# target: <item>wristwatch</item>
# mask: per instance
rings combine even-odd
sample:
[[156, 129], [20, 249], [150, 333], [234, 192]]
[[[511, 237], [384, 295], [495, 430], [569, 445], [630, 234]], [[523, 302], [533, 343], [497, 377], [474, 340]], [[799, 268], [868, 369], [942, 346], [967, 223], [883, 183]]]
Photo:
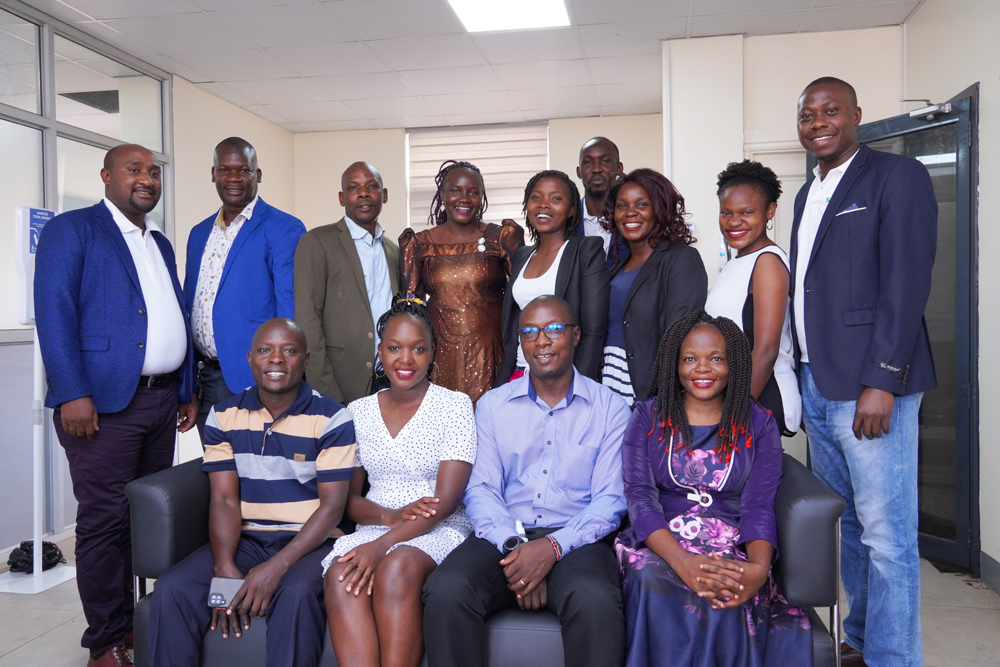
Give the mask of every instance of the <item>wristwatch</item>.
[[502, 545], [502, 551], [505, 556], [512, 552], [519, 544], [529, 542], [526, 536], [514, 534], [507, 538]]

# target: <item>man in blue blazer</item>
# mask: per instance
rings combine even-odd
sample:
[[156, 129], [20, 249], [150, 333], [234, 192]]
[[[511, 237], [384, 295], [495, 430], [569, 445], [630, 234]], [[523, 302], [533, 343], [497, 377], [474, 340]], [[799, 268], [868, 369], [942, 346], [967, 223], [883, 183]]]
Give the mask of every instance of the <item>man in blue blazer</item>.
[[842, 521], [842, 574], [850, 611], [845, 621], [844, 665], [922, 665], [921, 648], [917, 506], [918, 413], [923, 392], [937, 386], [924, 312], [929, 293], [936, 245], [937, 205], [928, 171], [915, 159], [875, 151], [859, 144], [857, 129], [862, 116], [853, 87], [837, 78], [825, 77], [809, 84], [798, 101], [798, 133], [802, 146], [819, 161], [812, 178], [804, 185], [796, 197], [790, 256], [793, 279], [793, 323], [799, 358], [805, 428], [809, 437], [814, 472], [848, 502]]
[[216, 146], [211, 175], [222, 203], [220, 210], [194, 227], [188, 238], [184, 294], [190, 317], [198, 368], [200, 407], [198, 418], [199, 433], [203, 434], [204, 423], [212, 406], [254, 384], [245, 356], [257, 327], [273, 317], [294, 318], [293, 267], [296, 246], [306, 229], [300, 220], [267, 204], [257, 193], [262, 174], [254, 147], [242, 138], [229, 137]]
[[76, 551], [77, 583], [88, 626], [81, 643], [91, 651], [90, 666], [133, 664], [124, 647], [131, 632], [133, 605], [129, 511], [124, 489], [129, 481], [171, 466], [176, 430], [186, 431], [193, 425], [198, 408], [192, 394], [191, 344], [173, 250], [148, 213], [154, 208], [161, 194], [160, 167], [152, 153], [139, 145], [123, 145], [108, 151], [101, 171], [106, 199], [92, 207], [58, 215], [45, 225], [38, 241], [34, 290], [37, 331], [48, 382], [46, 406], [54, 409], [54, 427], [67, 456], [77, 502]]

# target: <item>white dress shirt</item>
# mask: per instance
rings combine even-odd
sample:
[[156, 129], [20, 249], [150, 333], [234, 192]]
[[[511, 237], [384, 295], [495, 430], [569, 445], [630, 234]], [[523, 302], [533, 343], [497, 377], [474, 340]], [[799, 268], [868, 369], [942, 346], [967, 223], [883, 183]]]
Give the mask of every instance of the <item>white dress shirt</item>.
[[145, 355], [141, 374], [146, 376], [175, 372], [184, 361], [187, 350], [187, 337], [184, 318], [173, 284], [170, 271], [151, 233], [163, 233], [149, 215], [144, 216], [145, 233], [124, 216], [110, 200], [104, 199], [105, 204], [123, 235], [136, 269], [145, 306], [147, 326], [144, 351]]
[[799, 346], [801, 363], [809, 363], [805, 327], [804, 296], [804, 278], [807, 272], [813, 248], [822, 219], [828, 204], [843, 176], [857, 154], [856, 152], [843, 164], [830, 170], [825, 178], [821, 178], [820, 165], [815, 166], [813, 172], [815, 176], [810, 187], [798, 230], [798, 241], [793, 304], [796, 335]]
[[346, 216], [344, 218], [355, 245], [363, 271], [366, 291], [372, 313], [376, 348], [378, 344], [377, 321], [392, 305], [392, 290], [389, 270], [382, 242], [385, 231], [377, 221], [374, 236]]
[[605, 255], [607, 255], [611, 238], [611, 232], [607, 231], [601, 224], [603, 217], [600, 215], [590, 216], [587, 209], [585, 198], [581, 198], [580, 204], [583, 215], [583, 231], [585, 236], [598, 236], [602, 238]]

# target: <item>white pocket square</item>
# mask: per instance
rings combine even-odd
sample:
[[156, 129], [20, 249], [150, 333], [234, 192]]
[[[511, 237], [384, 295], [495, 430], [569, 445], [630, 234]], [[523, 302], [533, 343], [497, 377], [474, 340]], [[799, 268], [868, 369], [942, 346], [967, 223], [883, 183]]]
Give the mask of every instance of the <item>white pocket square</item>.
[[841, 216], [846, 214], [858, 212], [866, 210], [867, 207], [855, 207], [853, 208], [849, 208], [842, 211], [838, 213], [833, 217]]

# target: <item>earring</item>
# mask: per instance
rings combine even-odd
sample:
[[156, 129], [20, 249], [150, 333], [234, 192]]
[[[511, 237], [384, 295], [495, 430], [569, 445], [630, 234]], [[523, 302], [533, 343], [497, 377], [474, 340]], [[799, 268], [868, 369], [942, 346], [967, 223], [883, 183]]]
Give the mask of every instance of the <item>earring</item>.
[[428, 375], [429, 379], [432, 376], [436, 377], [440, 375], [440, 370], [436, 361], [432, 362], [432, 371]]
[[766, 226], [767, 229], [769, 230], [773, 229], [773, 221], [772, 219], [768, 219]]

